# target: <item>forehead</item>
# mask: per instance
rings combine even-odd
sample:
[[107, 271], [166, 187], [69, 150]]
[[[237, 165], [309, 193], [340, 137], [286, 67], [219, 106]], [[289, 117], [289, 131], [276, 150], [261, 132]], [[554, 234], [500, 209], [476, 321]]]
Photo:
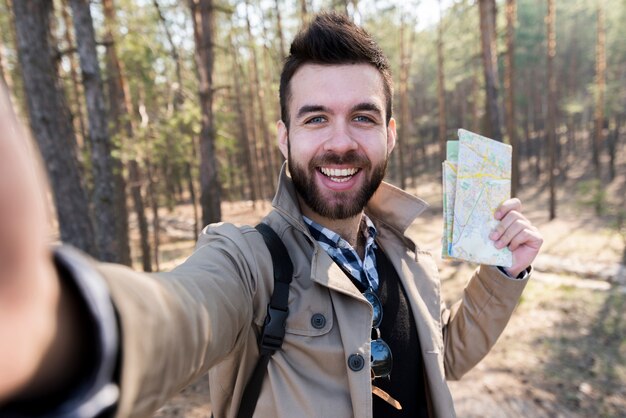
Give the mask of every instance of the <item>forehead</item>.
[[349, 106], [357, 103], [372, 102], [384, 108], [385, 99], [383, 77], [373, 65], [360, 63], [360, 64], [327, 65], [313, 64], [306, 64], [299, 68], [291, 80], [290, 91], [291, 95], [289, 105], [292, 110], [297, 109], [304, 105], [323, 105], [328, 107]]

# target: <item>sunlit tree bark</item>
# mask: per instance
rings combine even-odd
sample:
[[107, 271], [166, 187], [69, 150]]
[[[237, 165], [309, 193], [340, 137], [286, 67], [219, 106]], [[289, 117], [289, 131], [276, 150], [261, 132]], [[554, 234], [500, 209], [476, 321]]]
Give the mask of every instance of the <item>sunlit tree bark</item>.
[[214, 18], [214, 8], [212, 0], [188, 0], [190, 5], [194, 31], [196, 66], [200, 83], [199, 90], [202, 118], [202, 126], [200, 136], [200, 163], [201, 203], [203, 224], [221, 221], [221, 185], [219, 179], [219, 172], [217, 159], [215, 153], [215, 128], [213, 110], [213, 78], [214, 56], [213, 44], [215, 23]]
[[[103, 0], [105, 18], [107, 73], [110, 116], [112, 121], [113, 133], [117, 135], [124, 135], [127, 140], [135, 142], [131, 100], [122, 62], [118, 58], [115, 35], [117, 23], [114, 0]], [[142, 189], [143, 184], [140, 167], [137, 161], [137, 157], [133, 154], [128, 162], [128, 173], [130, 192], [139, 229], [141, 250], [141, 257], [143, 270], [148, 272], [152, 270], [151, 253], [149, 241], [148, 226], [145, 210], [144, 199]]]
[[128, 217], [125, 200], [125, 183], [122, 176], [121, 163], [111, 154], [115, 147], [112, 142], [108, 127], [108, 119], [96, 46], [95, 33], [89, 2], [85, 0], [69, 0], [73, 15], [73, 20], [87, 110], [89, 139], [91, 144], [90, 151], [93, 174], [93, 192], [92, 196], [96, 234], [101, 260], [130, 264], [130, 252], [128, 242]]
[[76, 153], [75, 137], [64, 96], [57, 78], [52, 46], [49, 42], [50, 19], [52, 11], [53, 2], [34, 0], [19, 0], [13, 6], [18, 55], [23, 74], [25, 92], [31, 130], [38, 144], [43, 157], [51, 184], [60, 230], [61, 240], [93, 255], [98, 255], [88, 202], [81, 178]]
[[[183, 103], [184, 99], [183, 95], [182, 60], [177, 47], [173, 39], [172, 32], [164, 15], [162, 9], [158, 0], [153, 0], [153, 4], [157, 12], [160, 21], [165, 31], [169, 46], [170, 55], [175, 65], [176, 84], [173, 86], [174, 90], [173, 111], [177, 112]], [[196, 152], [196, 141], [192, 139], [191, 154], [190, 156], [191, 162], [186, 162], [184, 169], [193, 212], [194, 224], [194, 240], [199, 232], [200, 228], [198, 221], [198, 213], [196, 192], [196, 188], [192, 174], [192, 163], [194, 164], [197, 157]]]
[[309, 17], [308, 14], [308, 9], [307, 0], [299, 0], [300, 10], [300, 14], [301, 22], [303, 23], [307, 21]]
[[601, 150], [604, 137], [605, 100], [606, 80], [606, 42], [605, 19], [605, 12], [601, 1], [597, 1], [597, 15], [595, 63], [595, 100], [594, 123], [594, 128], [592, 144], [592, 151], [593, 163], [596, 177], [600, 180], [601, 176], [600, 150]]
[[554, 70], [554, 60], [556, 53], [555, 18], [556, 13], [554, 0], [548, 0], [548, 9], [546, 17], [547, 35], [547, 77], [548, 81], [547, 102], [547, 125], [546, 127], [548, 140], [549, 168], [549, 220], [556, 218], [556, 178], [557, 174], [556, 159], [556, 110], [556, 80]]
[[487, 135], [496, 140], [502, 141], [501, 122], [501, 114], [498, 101], [499, 82], [497, 62], [496, 39], [495, 40], [496, 28], [496, 5], [495, 0], [478, 0], [479, 7], [480, 27], [482, 51], [486, 95]]
[[[78, 134], [77, 140], [80, 150], [84, 147], [88, 136], [85, 124], [82, 95], [83, 91], [80, 83], [75, 55], [73, 54], [68, 54], [69, 70], [71, 80], [72, 90], [71, 88], [72, 96], [70, 99], [73, 104], [72, 118], [74, 123], [75, 130]], [[64, 25], [64, 40], [68, 49], [71, 50], [75, 48], [75, 43], [72, 37], [71, 29], [72, 23], [68, 8], [67, 1], [62, 1], [61, 12]]]
[[438, 129], [439, 157], [440, 161], [444, 161], [446, 153], [446, 132], [447, 128], [446, 117], [445, 79], [444, 68], [443, 43], [443, 20], [441, 10], [441, 0], [439, 0], [440, 18], [437, 30], [437, 67], [438, 81], [437, 85], [438, 107]]
[[411, 63], [413, 42], [415, 32], [412, 24], [413, 22], [404, 15], [401, 22], [400, 39], [400, 72], [399, 95], [400, 102], [399, 127], [399, 132], [397, 144], [398, 150], [397, 150], [400, 185], [401, 188], [405, 189], [407, 185], [407, 180], [408, 174], [405, 165], [405, 161], [412, 130], [409, 105], [409, 94], [408, 83]]
[[506, 112], [506, 125], [507, 135], [512, 148], [512, 175], [511, 192], [512, 196], [516, 196], [519, 186], [519, 155], [518, 142], [516, 130], [515, 111], [515, 91], [514, 87], [515, 75], [515, 63], [514, 58], [516, 13], [517, 7], [516, 0], [506, 0], [506, 46], [507, 46], [505, 58], [505, 77], [504, 86], [506, 94], [505, 110]]
[[248, 38], [248, 48], [251, 53], [250, 61], [251, 63], [251, 70], [253, 98], [256, 102], [256, 108], [259, 118], [258, 123], [260, 128], [262, 143], [262, 154], [264, 163], [263, 167], [268, 184], [267, 187], [270, 191], [274, 188], [277, 175], [276, 171], [275, 154], [275, 148], [271, 144], [266, 113], [266, 105], [264, 89], [260, 82], [259, 65], [254, 36], [251, 29], [251, 24], [248, 10], [250, 6], [249, 1], [246, 1], [246, 26]]
[[274, 6], [275, 4], [276, 22], [276, 31], [279, 41], [279, 53], [281, 65], [285, 60], [286, 56], [286, 51], [285, 44], [284, 35], [282, 27], [282, 20], [279, 0], [275, 0]]

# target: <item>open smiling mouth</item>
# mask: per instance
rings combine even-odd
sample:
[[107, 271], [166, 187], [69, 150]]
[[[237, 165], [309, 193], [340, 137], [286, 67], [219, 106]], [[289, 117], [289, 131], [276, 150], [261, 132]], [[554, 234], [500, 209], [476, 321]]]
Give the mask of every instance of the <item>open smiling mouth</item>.
[[355, 175], [360, 171], [360, 168], [346, 168], [340, 169], [332, 168], [318, 167], [318, 171], [328, 178], [334, 182], [341, 183], [348, 181]]

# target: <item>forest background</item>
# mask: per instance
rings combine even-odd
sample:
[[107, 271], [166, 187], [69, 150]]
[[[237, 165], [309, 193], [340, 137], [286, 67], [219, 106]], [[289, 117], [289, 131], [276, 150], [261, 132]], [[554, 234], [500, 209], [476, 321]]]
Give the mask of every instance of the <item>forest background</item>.
[[[626, 252], [626, 152], [626, 0], [460, 0], [454, 1], [220, 0], [0, 0], [0, 82], [8, 87], [14, 109], [31, 131], [49, 176], [59, 238], [103, 260], [124, 263], [149, 272], [169, 267], [189, 251], [202, 225], [222, 220], [253, 223], [268, 211], [282, 159], [275, 145], [275, 122], [279, 118], [278, 77], [291, 38], [312, 13], [330, 8], [345, 13], [372, 33], [390, 58], [395, 82], [394, 114], [399, 124], [399, 142], [391, 160], [387, 180], [421, 196], [433, 205], [420, 231], [425, 242], [438, 252], [441, 202], [440, 172], [446, 143], [462, 127], [514, 145], [512, 194], [523, 198], [531, 217], [546, 235], [546, 250], [536, 266], [538, 281], [520, 307], [524, 320], [548, 315], [551, 319], [538, 321], [542, 336], [511, 334], [511, 339], [530, 353], [544, 386], [520, 368], [528, 359], [510, 364], [510, 346], [498, 349], [485, 368], [507, 369], [508, 387], [523, 389], [499, 391], [496, 405], [513, 407], [506, 416], [516, 416], [514, 399], [530, 400], [520, 405], [526, 417], [530, 404], [549, 412], [582, 410], [587, 416], [624, 416], [626, 412], [626, 325], [623, 320]], [[442, 278], [450, 299], [459, 292], [458, 272], [468, 267], [464, 263], [442, 264]], [[494, 371], [474, 376], [487, 388]], [[483, 400], [482, 417], [488, 402], [472, 393], [466, 399]], [[464, 406], [461, 386], [454, 394]], [[566, 327], [562, 322], [568, 316], [577, 318]], [[547, 313], [548, 306], [559, 305], [561, 310]], [[469, 405], [460, 416], [473, 416]], [[545, 327], [559, 327], [546, 337]], [[550, 363], [548, 357], [568, 361]]]

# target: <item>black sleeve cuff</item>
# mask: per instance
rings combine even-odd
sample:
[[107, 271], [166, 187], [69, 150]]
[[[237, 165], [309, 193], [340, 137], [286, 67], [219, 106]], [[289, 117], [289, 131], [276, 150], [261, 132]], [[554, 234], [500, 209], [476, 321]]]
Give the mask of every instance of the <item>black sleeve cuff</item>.
[[517, 277], [513, 277], [507, 273], [506, 269], [504, 267], [498, 266], [497, 266], [500, 271], [506, 276], [512, 279], [515, 279], [520, 280], [525, 279], [529, 276], [532, 269], [532, 268], [533, 267], [529, 266], [517, 275]]
[[71, 386], [46, 395], [44, 398], [26, 399], [11, 403], [0, 408], [0, 416], [4, 418], [32, 417], [79, 418], [107, 417], [113, 415], [119, 398], [119, 391], [117, 381], [117, 366], [120, 350], [118, 324], [113, 305], [105, 282], [84, 255], [69, 246], [54, 248], [54, 262], [60, 279], [75, 296], [82, 301], [81, 308], [87, 333], [80, 336], [88, 347], [88, 359], [81, 359], [84, 365], [80, 375]]

